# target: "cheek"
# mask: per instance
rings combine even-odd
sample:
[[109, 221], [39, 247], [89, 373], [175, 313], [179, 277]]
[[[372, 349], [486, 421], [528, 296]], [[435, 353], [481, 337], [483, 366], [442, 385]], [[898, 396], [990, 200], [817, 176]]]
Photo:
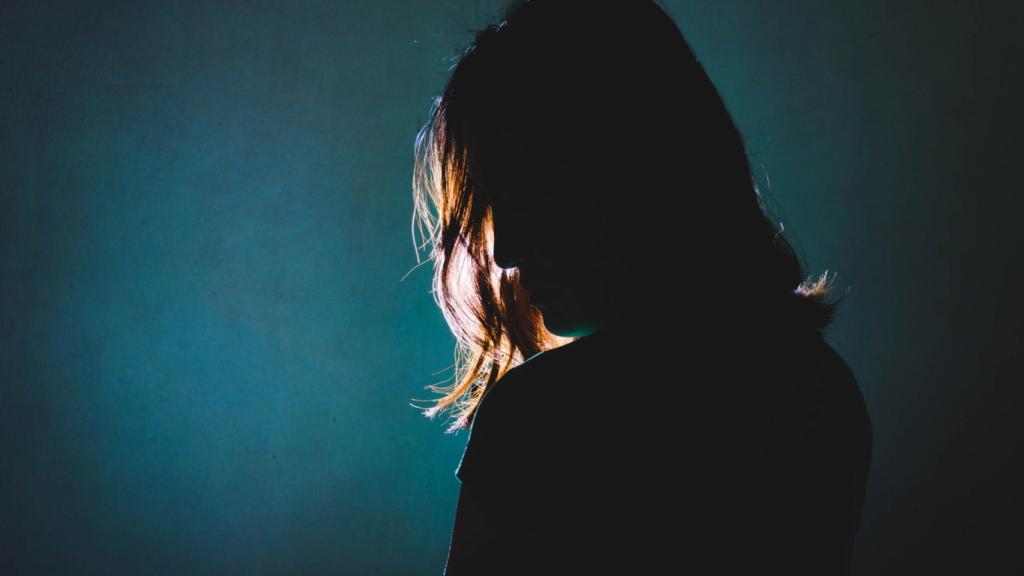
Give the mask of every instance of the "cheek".
[[608, 258], [611, 228], [594, 204], [585, 200], [575, 200], [568, 197], [548, 202], [545, 210], [539, 211], [535, 231], [540, 244], [540, 250], [552, 264], [563, 270], [587, 270], [595, 267]]

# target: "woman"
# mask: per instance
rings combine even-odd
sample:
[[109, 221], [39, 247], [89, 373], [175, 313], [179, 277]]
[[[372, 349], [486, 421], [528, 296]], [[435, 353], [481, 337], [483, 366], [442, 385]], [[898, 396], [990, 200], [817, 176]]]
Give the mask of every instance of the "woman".
[[415, 214], [433, 249], [435, 296], [458, 341], [456, 381], [427, 413], [431, 418], [448, 406], [458, 415], [450, 431], [472, 427], [457, 473], [461, 486], [445, 575], [632, 573], [671, 566], [717, 573], [779, 569], [791, 574], [849, 574], [871, 455], [871, 426], [859, 387], [847, 364], [822, 338], [839, 302], [829, 302], [825, 277], [807, 282], [797, 256], [765, 213], [741, 137], [718, 93], [672, 19], [654, 1], [519, 0], [508, 5], [503, 22], [483, 29], [458, 61], [416, 141]]

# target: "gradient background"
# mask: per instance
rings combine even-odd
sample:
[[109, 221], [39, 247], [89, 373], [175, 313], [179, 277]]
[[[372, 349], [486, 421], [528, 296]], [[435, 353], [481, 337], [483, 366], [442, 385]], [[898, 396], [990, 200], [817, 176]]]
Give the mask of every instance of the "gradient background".
[[[501, 3], [460, 0], [356, 0], [343, 2], [0, 2], [0, 245], [3, 251], [0, 334], [0, 572], [6, 574], [442, 574], [459, 486], [453, 474], [467, 434], [444, 435], [445, 420], [427, 421], [410, 403], [434, 397], [424, 386], [449, 379], [454, 341], [429, 293], [431, 267], [416, 265], [411, 228], [412, 142], [450, 61]], [[1022, 9], [967, 1], [665, 1], [747, 135], [756, 171], [771, 182], [770, 200], [812, 274], [830, 270], [850, 292], [829, 337], [858, 375], [874, 421], [875, 453], [855, 565], [857, 574], [1016, 574], [1022, 570], [1021, 362], [1024, 339], [1020, 157]]]

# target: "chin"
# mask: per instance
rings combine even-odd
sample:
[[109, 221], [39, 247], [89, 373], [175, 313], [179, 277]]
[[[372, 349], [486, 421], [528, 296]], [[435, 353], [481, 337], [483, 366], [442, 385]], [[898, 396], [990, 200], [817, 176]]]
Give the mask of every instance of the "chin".
[[564, 319], [557, 314], [559, 313], [541, 310], [542, 317], [545, 328], [550, 332], [559, 336], [566, 336], [564, 334], [567, 330], [571, 331], [573, 326], [566, 326]]
[[543, 320], [546, 329], [557, 336], [567, 338], [573, 338], [587, 335], [593, 331], [584, 323], [574, 322], [556, 313], [543, 313]]

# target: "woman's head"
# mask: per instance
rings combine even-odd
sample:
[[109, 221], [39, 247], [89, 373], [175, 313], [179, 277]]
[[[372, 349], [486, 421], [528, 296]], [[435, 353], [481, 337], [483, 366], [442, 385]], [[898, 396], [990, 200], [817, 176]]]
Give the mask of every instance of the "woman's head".
[[799, 261], [765, 214], [740, 135], [721, 98], [674, 22], [654, 1], [519, 0], [508, 5], [503, 22], [481, 30], [459, 60], [417, 138], [414, 184], [417, 216], [428, 231], [436, 268], [434, 294], [470, 363], [459, 381], [428, 415], [470, 393], [456, 428], [466, 423], [484, 389], [510, 367], [533, 355], [608, 326], [620, 330], [740, 330], [771, 319], [817, 331], [828, 325], [835, 304], [824, 304], [824, 284], [805, 285]]
[[590, 175], [557, 150], [544, 150], [531, 144], [531, 139], [514, 128], [495, 126], [475, 112], [460, 127], [467, 154], [468, 176], [477, 195], [487, 206], [490, 218], [492, 263], [513, 278], [527, 292], [530, 303], [540, 309], [542, 322], [548, 331], [562, 337], [583, 336], [603, 326], [615, 304], [610, 280], [622, 275], [618, 271], [621, 244], [615, 243], [613, 223], [599, 203], [607, 195], [588, 180]]

